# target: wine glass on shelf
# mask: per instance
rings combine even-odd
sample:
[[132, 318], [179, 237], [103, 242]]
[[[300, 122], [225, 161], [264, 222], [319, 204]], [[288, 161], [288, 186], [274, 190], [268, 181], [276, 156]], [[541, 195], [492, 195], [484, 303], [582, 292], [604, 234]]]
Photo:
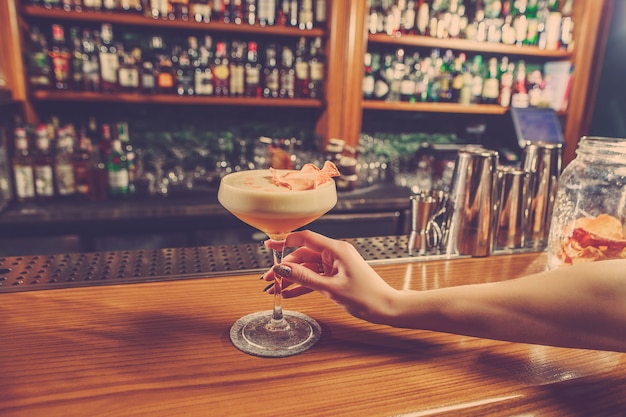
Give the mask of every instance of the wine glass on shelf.
[[[218, 191], [218, 200], [227, 210], [241, 220], [265, 233], [270, 239], [284, 242], [289, 233], [317, 219], [334, 207], [337, 201], [337, 196], [335, 182], [330, 178], [316, 188], [303, 190], [292, 190], [275, 186], [272, 182], [272, 172], [268, 169], [256, 169], [228, 174], [221, 179]], [[299, 312], [282, 310], [282, 277], [276, 274], [274, 285], [274, 302], [273, 309], [249, 314], [239, 319], [230, 329], [230, 336], [234, 345], [243, 352], [264, 357], [281, 357], [293, 355], [307, 350], [319, 340], [321, 333], [321, 327], [313, 318]], [[274, 264], [281, 263], [285, 248], [281, 251], [273, 250]]]

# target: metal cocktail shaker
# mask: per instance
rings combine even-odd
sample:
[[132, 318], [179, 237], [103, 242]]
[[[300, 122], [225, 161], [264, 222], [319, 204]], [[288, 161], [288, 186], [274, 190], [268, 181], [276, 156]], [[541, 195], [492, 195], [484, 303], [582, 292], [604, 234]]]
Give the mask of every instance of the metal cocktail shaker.
[[546, 247], [554, 202], [558, 186], [558, 179], [561, 169], [562, 144], [538, 142], [527, 144], [523, 151], [520, 165], [523, 170], [530, 173], [529, 196], [530, 202], [527, 231], [527, 242], [525, 246], [539, 248]]
[[450, 196], [446, 213], [446, 218], [442, 251], [448, 256], [457, 255], [486, 256], [491, 254], [493, 241], [492, 237], [495, 211], [495, 176], [498, 160], [498, 152], [482, 148], [467, 148], [459, 150], [456, 160]]
[[494, 249], [517, 249], [525, 247], [526, 243], [527, 224], [530, 201], [530, 197], [528, 191], [530, 174], [522, 169], [511, 167], [498, 167], [496, 178], [496, 203], [497, 207], [496, 211], [497, 215], [494, 233]]

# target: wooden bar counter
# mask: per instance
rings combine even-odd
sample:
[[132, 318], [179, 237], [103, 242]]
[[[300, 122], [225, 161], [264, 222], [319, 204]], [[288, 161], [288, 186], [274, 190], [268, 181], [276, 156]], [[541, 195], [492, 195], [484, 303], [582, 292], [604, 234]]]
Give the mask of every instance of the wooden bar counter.
[[[0, 293], [0, 417], [64, 416], [410, 416], [626, 416], [626, 356], [619, 353], [558, 348], [487, 340], [427, 331], [415, 331], [370, 324], [354, 318], [318, 293], [284, 301], [285, 308], [307, 313], [319, 321], [323, 330], [321, 341], [309, 351], [288, 358], [270, 359], [246, 355], [232, 346], [228, 335], [230, 326], [244, 314], [271, 308], [272, 297], [261, 291], [265, 284], [257, 270], [243, 273], [146, 282]], [[542, 268], [545, 254], [526, 253], [450, 260], [398, 261], [372, 263], [378, 272], [394, 286], [419, 290], [515, 278]]]

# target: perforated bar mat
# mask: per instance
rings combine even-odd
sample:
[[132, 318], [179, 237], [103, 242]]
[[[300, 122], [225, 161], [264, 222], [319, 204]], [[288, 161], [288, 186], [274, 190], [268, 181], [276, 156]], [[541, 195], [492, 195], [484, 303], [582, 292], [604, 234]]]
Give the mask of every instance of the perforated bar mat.
[[[272, 253], [259, 243], [202, 247], [140, 250], [107, 252], [65, 254], [0, 258], [0, 293], [100, 285], [161, 281], [213, 277], [266, 271], [272, 264]], [[407, 250], [408, 238], [404, 236], [383, 236], [385, 237], [344, 239], [354, 245], [363, 257], [372, 264], [406, 260], [409, 256]], [[424, 260], [437, 257], [422, 257]]]

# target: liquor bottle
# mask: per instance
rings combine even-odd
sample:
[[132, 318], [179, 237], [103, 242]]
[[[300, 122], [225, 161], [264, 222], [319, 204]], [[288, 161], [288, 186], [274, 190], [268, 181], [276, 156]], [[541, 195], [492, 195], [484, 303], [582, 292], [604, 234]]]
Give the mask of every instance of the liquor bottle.
[[430, 19], [430, 11], [428, 2], [424, 0], [419, 0], [417, 7], [416, 26], [415, 24], [416, 33], [424, 36], [428, 34], [429, 23]]
[[190, 14], [196, 22], [201, 23], [207, 23], [211, 21], [211, 6], [208, 0], [191, 0], [190, 5]]
[[466, 57], [465, 53], [460, 53], [454, 60], [452, 79], [452, 102], [461, 102], [461, 95], [465, 82], [465, 77]]
[[298, 15], [298, 27], [302, 30], [308, 30], [313, 28], [314, 23], [313, 0], [302, 0], [301, 2], [300, 9]]
[[284, 98], [295, 98], [295, 77], [294, 60], [293, 51], [287, 46], [283, 46], [281, 57], [281, 63], [279, 71], [279, 97]]
[[120, 142], [122, 151], [126, 158], [126, 162], [128, 173], [128, 194], [133, 195], [136, 190], [136, 181], [139, 169], [136, 151], [131, 141], [127, 122], [121, 122], [117, 124], [117, 138]]
[[117, 75], [119, 88], [120, 91], [132, 93], [140, 91], [140, 79], [141, 81], [140, 69], [136, 62], [141, 61], [141, 52], [139, 48], [135, 48], [132, 53], [126, 53], [122, 52], [122, 61], [119, 66]]
[[400, 8], [401, 15], [400, 17], [399, 32], [402, 34], [413, 34], [415, 28], [416, 18], [416, 8], [414, 0], [409, 0], [407, 1], [403, 1], [402, 5]]
[[569, 50], [572, 45], [573, 41], [573, 36], [574, 22], [571, 16], [573, 5], [573, 0], [565, 0], [561, 11], [562, 15], [560, 27], [560, 36], [559, 43], [560, 49], [565, 50]]
[[298, 21], [299, 13], [299, 9], [298, 0], [289, 0], [289, 1], [288, 24], [286, 25], [293, 27], [298, 27], [299, 22]]
[[40, 31], [38, 27], [34, 26], [31, 33], [30, 44], [28, 49], [27, 66], [27, 76], [30, 87], [36, 89], [49, 89], [51, 86], [51, 69], [49, 51], [46, 38]]
[[244, 96], [249, 97], [261, 97], [261, 66], [258, 59], [258, 46], [256, 42], [252, 41], [248, 43], [247, 54], [247, 58], [245, 66], [245, 81]]
[[215, 58], [212, 71], [213, 71], [214, 95], [226, 97], [230, 95], [229, 91], [230, 81], [230, 73], [229, 64], [226, 47], [226, 43], [222, 41], [216, 43]]
[[154, 94], [156, 91], [156, 78], [154, 64], [150, 61], [143, 61], [141, 69], [141, 92], [144, 94]]
[[218, 22], [222, 22], [224, 17], [224, 4], [223, 0], [214, 0], [208, 2], [211, 8], [210, 17], [211, 21]]
[[232, 8], [232, 4], [231, 0], [221, 0], [223, 4], [223, 16], [222, 21], [225, 23], [232, 23], [233, 21]]
[[29, 150], [29, 145], [26, 131], [23, 127], [14, 128], [14, 142], [15, 140], [14, 153], [12, 159], [13, 173], [14, 177], [15, 195], [18, 201], [22, 202], [34, 199], [35, 195], [35, 187], [33, 166], [33, 162]]
[[69, 126], [59, 129], [58, 134], [58, 138], [56, 146], [56, 151], [54, 155], [54, 175], [57, 193], [59, 197], [67, 198], [75, 196], [76, 190], [76, 186], [73, 163], [73, 156], [74, 138], [72, 133], [73, 128]]
[[128, 196], [129, 191], [129, 174], [127, 162], [127, 158], [123, 151], [121, 141], [115, 138], [112, 142], [112, 148], [106, 160], [106, 165], [108, 176], [109, 196], [115, 198]]
[[372, 68], [375, 76], [374, 91], [374, 98], [377, 100], [386, 100], [390, 90], [390, 84], [387, 77], [387, 74], [392, 66], [393, 58], [391, 54], [384, 54], [382, 65], [380, 62], [380, 55], [376, 54], [372, 56]]
[[271, 44], [266, 47], [265, 56], [265, 64], [263, 68], [263, 87], [262, 96], [266, 98], [274, 98], [278, 97], [280, 85], [279, 74], [279, 70], [277, 65], [276, 46]]
[[117, 10], [118, 8], [118, 1], [116, 0], [102, 0], [102, 5], [104, 10], [106, 11], [110, 11], [112, 12]]
[[189, 20], [190, 11], [190, 7], [189, 0], [169, 0], [169, 11], [168, 16], [170, 19], [181, 20], [185, 21]]
[[307, 98], [310, 96], [309, 89], [309, 66], [306, 49], [306, 38], [300, 37], [296, 46], [294, 67], [295, 71], [295, 96], [301, 98]]
[[363, 94], [363, 99], [372, 99], [374, 96], [375, 82], [375, 78], [373, 73], [372, 64], [372, 53], [366, 52], [364, 56], [364, 74], [362, 86]]
[[101, 90], [105, 92], [112, 92], [116, 91], [118, 84], [118, 78], [119, 58], [117, 48], [113, 41], [113, 33], [111, 25], [106, 23], [101, 25], [101, 43], [99, 47], [100, 75]]
[[98, 152], [101, 160], [106, 160], [108, 156], [111, 151], [113, 138], [110, 125], [104, 122], [100, 127], [101, 131], [100, 135], [98, 139]]
[[271, 26], [275, 25], [276, 21], [276, 0], [258, 0], [257, 5], [257, 16], [260, 26]]
[[[91, 31], [87, 29], [84, 29], [82, 35], [81, 41], [82, 59], [82, 69], [84, 86], [82, 87], [86, 91], [100, 91], [101, 87], [100, 76], [100, 67], [96, 45], [96, 41], [92, 38]], [[99, 31], [93, 34], [99, 37]]]
[[52, 44], [49, 53], [52, 64], [52, 72], [54, 80], [53, 86], [59, 90], [69, 90], [70, 84], [71, 60], [72, 56], [66, 42], [64, 27], [58, 24], [52, 24]]
[[50, 148], [50, 140], [48, 131], [48, 127], [44, 124], [39, 124], [36, 129], [36, 145], [33, 157], [33, 165], [35, 184], [36, 197], [41, 200], [49, 200], [55, 196], [54, 183], [53, 160]]
[[83, 71], [83, 55], [81, 39], [79, 33], [79, 29], [76, 27], [70, 27], [70, 44], [72, 45], [71, 54], [72, 54], [71, 61], [71, 89], [76, 90], [83, 90], [85, 86], [85, 75]]
[[231, 21], [236, 24], [241, 24], [244, 20], [244, 8], [242, 0], [232, 0], [231, 9]]
[[309, 94], [311, 98], [322, 98], [323, 94], [324, 68], [324, 61], [321, 52], [321, 37], [316, 37], [311, 43], [309, 61]]
[[256, 0], [245, 0], [244, 9], [244, 20], [247, 24], [251, 25], [255, 25], [257, 22], [257, 9]]
[[439, 87], [438, 92], [438, 101], [443, 102], [448, 102], [452, 101], [452, 91], [453, 69], [453, 54], [451, 50], [446, 50], [442, 59], [441, 65], [439, 69], [438, 83]]
[[88, 10], [99, 12], [103, 7], [103, 3], [102, 5], [103, 0], [83, 0], [83, 8], [84, 8]]
[[119, 8], [125, 12], [143, 13], [143, 1], [141, 0], [119, 0]]
[[92, 145], [91, 163], [89, 171], [90, 187], [89, 199], [95, 201], [105, 200], [108, 195], [108, 175], [105, 162], [111, 145], [111, 139], [110, 126], [106, 124], [102, 124], [102, 136], [98, 131], [98, 125], [95, 117], [89, 117], [86, 131]]
[[388, 80], [389, 84], [389, 93], [386, 100], [395, 102], [400, 101], [400, 91], [402, 78], [404, 75], [405, 64], [404, 61], [405, 52], [403, 48], [396, 49], [395, 58], [392, 59], [392, 65], [389, 72], [389, 76]]
[[503, 107], [509, 107], [511, 104], [511, 100], [512, 90], [514, 79], [514, 69], [515, 67], [513, 63], [507, 63], [506, 71], [501, 74], [500, 83], [500, 93], [499, 104]]
[[539, 29], [538, 6], [539, 0], [528, 0], [528, 3], [526, 7], [527, 33], [524, 42], [525, 45], [535, 46], [538, 43]]
[[244, 53], [245, 47], [245, 43], [240, 41], [234, 40], [231, 44], [231, 57], [229, 65], [230, 77], [230, 83], [229, 87], [230, 91], [230, 96], [235, 97], [240, 97], [244, 95], [245, 83]]
[[559, 0], [548, 0], [548, 12], [545, 25], [545, 49], [550, 50], [555, 50], [559, 48], [559, 43], [561, 35], [561, 26], [562, 14], [559, 8]]
[[279, 0], [280, 4], [276, 12], [276, 19], [275, 24], [278, 26], [287, 26], [289, 19], [289, 8], [290, 0]]
[[91, 176], [91, 167], [93, 163], [92, 158], [93, 148], [91, 140], [87, 135], [86, 129], [84, 127], [79, 130], [77, 147], [76, 146], [72, 155], [72, 161], [75, 184], [76, 194], [79, 198], [88, 199], [92, 191], [93, 180]]
[[182, 50], [178, 59], [178, 68], [176, 68], [176, 91], [178, 95], [194, 95], [194, 70], [191, 64], [191, 60], [187, 50]]
[[174, 94], [176, 90], [175, 73], [171, 57], [166, 55], [161, 55], [159, 59], [155, 74], [156, 82], [156, 92], [160, 94]]
[[405, 58], [405, 63], [403, 72], [400, 83], [400, 100], [406, 102], [416, 102], [416, 79], [414, 69], [416, 60], [414, 56], [412, 57], [410, 56]]
[[149, 10], [152, 17], [156, 19], [160, 18], [164, 19], [168, 19], [169, 15], [169, 0], [150, 0]]
[[315, 0], [314, 19], [314, 27], [325, 27], [327, 23], [327, 0]]
[[526, 67], [524, 61], [519, 61], [517, 65], [515, 80], [512, 88], [511, 105], [512, 107], [525, 108], [529, 106], [529, 96], [526, 84]]
[[194, 79], [195, 93], [198, 95], [212, 96], [214, 92], [213, 81], [213, 75], [210, 58], [211, 54], [206, 44], [200, 47], [200, 54], [197, 66], [194, 71]]
[[498, 104], [500, 92], [500, 81], [498, 77], [498, 65], [497, 58], [493, 57], [489, 59], [488, 70], [488, 74], [483, 83], [483, 88], [481, 96], [481, 102], [485, 104]]
[[477, 104], [481, 103], [481, 97], [482, 95], [484, 78], [483, 73], [483, 60], [481, 55], [475, 55], [472, 64], [471, 68], [472, 80], [472, 91], [471, 89], [472, 100], [471, 100], [473, 104]]

